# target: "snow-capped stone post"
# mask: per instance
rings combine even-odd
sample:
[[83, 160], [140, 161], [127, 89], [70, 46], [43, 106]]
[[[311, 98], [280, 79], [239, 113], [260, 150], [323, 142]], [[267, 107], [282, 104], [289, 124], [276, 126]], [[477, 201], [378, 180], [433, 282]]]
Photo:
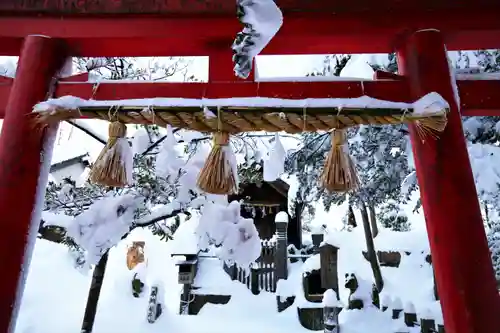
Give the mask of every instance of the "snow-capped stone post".
[[277, 241], [276, 246], [275, 261], [275, 265], [276, 269], [275, 276], [276, 281], [279, 281], [281, 279], [286, 279], [288, 276], [288, 254], [287, 250], [288, 244], [287, 232], [289, 217], [286, 212], [281, 211], [277, 214], [275, 218], [276, 230]]
[[[19, 306], [22, 296], [34, 244], [40, 221], [40, 216], [49, 170], [51, 147], [45, 144], [49, 139], [52, 128], [47, 131], [34, 127], [28, 116], [32, 111], [33, 105], [46, 99], [51, 95], [50, 91], [58, 70], [62, 68], [66, 59], [63, 41], [40, 35], [30, 35], [25, 38], [20, 54], [16, 75], [7, 101], [0, 140], [0, 212], [3, 238], [0, 244], [0, 251], [5, 254], [2, 261], [2, 287], [0, 291], [0, 332], [14, 332]], [[42, 150], [46, 154], [41, 161]]]
[[412, 302], [409, 302], [405, 304], [404, 311], [404, 320], [405, 324], [409, 327], [414, 327], [417, 322], [417, 316], [416, 312], [415, 307]]
[[322, 301], [324, 308], [323, 315], [324, 313], [324, 333], [340, 333], [340, 326], [338, 320], [338, 316], [343, 307], [336, 292], [332, 289], [327, 289], [323, 295], [323, 301]]
[[432, 314], [428, 309], [422, 312], [420, 322], [421, 333], [431, 333], [435, 332], [435, 321], [432, 317]]
[[383, 312], [387, 311], [390, 306], [391, 306], [392, 300], [390, 297], [390, 296], [384, 294], [382, 298], [381, 299], [381, 308]]
[[430, 245], [444, 321], [447, 331], [455, 333], [472, 333], [497, 332], [499, 327], [498, 310], [500, 303], [477, 195], [463, 130], [456, 84], [450, 69], [446, 48], [441, 32], [434, 29], [426, 29], [411, 34], [397, 45], [397, 52], [399, 71], [409, 84], [412, 98], [416, 100], [430, 92], [437, 92], [449, 103], [448, 124], [437, 140], [431, 138], [422, 142], [416, 126], [409, 124], [413, 152]]
[[294, 291], [290, 286], [290, 281], [289, 281], [282, 279], [277, 282], [276, 292], [277, 306], [278, 312], [281, 312], [285, 310], [293, 304], [296, 297]]
[[403, 307], [401, 299], [399, 297], [395, 297], [392, 304], [392, 319], [397, 319], [399, 318], [402, 311], [403, 311]]

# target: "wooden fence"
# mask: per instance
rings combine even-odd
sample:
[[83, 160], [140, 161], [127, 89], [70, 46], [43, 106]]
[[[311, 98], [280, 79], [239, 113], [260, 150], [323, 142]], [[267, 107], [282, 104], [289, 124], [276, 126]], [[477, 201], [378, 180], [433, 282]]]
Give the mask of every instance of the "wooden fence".
[[230, 265], [224, 262], [224, 270], [228, 273], [232, 280], [236, 280], [246, 285], [251, 290], [253, 294], [258, 294], [262, 291], [275, 292], [277, 283], [276, 278], [275, 258], [276, 252], [276, 244], [275, 240], [262, 240], [261, 242], [262, 246], [261, 255], [251, 267], [247, 268], [240, 267], [236, 264]]

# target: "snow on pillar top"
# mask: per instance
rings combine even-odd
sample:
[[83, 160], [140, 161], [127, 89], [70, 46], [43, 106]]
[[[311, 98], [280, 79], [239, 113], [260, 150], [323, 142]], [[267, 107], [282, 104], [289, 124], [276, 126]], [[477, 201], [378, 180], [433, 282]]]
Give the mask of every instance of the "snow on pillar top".
[[287, 213], [283, 211], [281, 211], [276, 215], [275, 220], [275, 222], [278, 223], [287, 223], [289, 222], [289, 218]]

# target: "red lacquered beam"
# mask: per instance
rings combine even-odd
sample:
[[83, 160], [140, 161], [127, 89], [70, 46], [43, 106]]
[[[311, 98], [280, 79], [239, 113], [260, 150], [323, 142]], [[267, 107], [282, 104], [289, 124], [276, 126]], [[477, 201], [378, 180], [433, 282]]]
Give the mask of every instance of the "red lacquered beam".
[[[63, 79], [58, 83], [55, 93], [56, 98], [69, 95], [85, 99], [108, 100], [135, 99], [147, 99], [159, 97], [170, 98], [201, 98], [264, 97], [290, 99], [321, 98], [352, 98], [359, 97], [364, 95], [383, 100], [403, 102], [411, 102], [406, 80], [358, 81], [309, 82], [256, 82], [240, 81], [224, 83], [217, 82], [207, 83], [187, 83], [137, 82], [126, 83], [122, 82], [102, 82], [98, 84], [83, 82], [74, 82], [77, 78], [84, 79], [85, 75], [72, 78]], [[458, 80], [458, 85], [461, 103], [462, 115], [471, 116], [500, 116], [500, 86], [500, 80]], [[0, 118], [3, 118], [6, 103], [12, 82], [10, 78], [0, 77]]]
[[[284, 23], [281, 29], [262, 54], [318, 54], [341, 53], [391, 53], [401, 37], [420, 29], [437, 29], [441, 30], [446, 42], [448, 50], [469, 49], [500, 48], [500, 19], [500, 2], [490, 2], [489, 7], [459, 7], [446, 11], [442, 9], [420, 11], [392, 11], [389, 21], [387, 11], [344, 11], [315, 13], [309, 12], [292, 12], [285, 14]], [[232, 14], [228, 16], [212, 15], [180, 15], [164, 17], [148, 17], [137, 15], [99, 16], [85, 15], [77, 17], [23, 17], [2, 15], [0, 10], [0, 55], [18, 55], [23, 37], [32, 34], [45, 35], [66, 40], [73, 56], [205, 56], [215, 49], [229, 49], [235, 35], [242, 27]]]

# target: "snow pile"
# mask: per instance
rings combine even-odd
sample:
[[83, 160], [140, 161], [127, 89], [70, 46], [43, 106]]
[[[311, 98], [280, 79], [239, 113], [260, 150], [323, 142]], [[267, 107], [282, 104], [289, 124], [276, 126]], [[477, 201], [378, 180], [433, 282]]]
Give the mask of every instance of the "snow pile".
[[233, 282], [227, 273], [223, 269], [223, 263], [217, 258], [204, 258], [199, 261], [198, 270], [193, 286], [197, 289], [193, 291], [195, 294], [210, 295], [231, 295], [231, 284], [235, 283], [241, 285], [238, 281]]
[[[200, 258], [200, 268], [198, 279], [203, 287], [224, 286], [225, 294], [232, 295], [229, 303], [224, 305], [206, 304], [197, 316], [185, 316], [179, 315], [180, 294], [182, 286], [177, 283], [177, 271], [175, 267], [175, 260], [170, 258], [173, 243], [161, 241], [147, 230], [135, 229], [127, 239], [110, 250], [108, 263], [100, 298], [93, 333], [119, 332], [124, 333], [160, 333], [168, 331], [190, 333], [233, 333], [236, 327], [240, 333], [264, 332], [269, 333], [307, 333], [298, 321], [295, 308], [277, 314], [275, 294], [264, 292], [257, 296], [251, 294], [246, 286], [236, 281], [227, 281], [227, 277], [223, 277], [219, 263], [214, 259], [207, 259], [208, 263], [202, 263], [206, 259]], [[79, 332], [86, 302], [91, 274], [83, 275], [73, 268], [72, 261], [65, 246], [38, 239], [35, 248], [15, 333], [56, 333]], [[143, 240], [147, 244], [145, 250], [148, 256], [147, 275], [144, 292], [140, 298], [134, 298], [129, 290], [133, 273], [126, 268], [126, 245], [134, 240]], [[164, 298], [164, 311], [155, 324], [149, 324], [146, 320], [150, 287], [159, 282], [163, 284], [159, 298]], [[221, 282], [212, 279], [223, 278]]]
[[104, 253], [113, 246], [117, 244], [123, 236], [129, 231], [134, 219], [135, 209], [138, 203], [135, 197], [131, 195], [124, 195], [115, 197], [107, 197], [97, 201], [86, 211], [74, 218], [74, 222], [67, 227], [67, 234], [79, 245], [87, 251], [87, 263], [92, 264], [96, 264]]
[[241, 78], [248, 78], [252, 68], [253, 59], [263, 50], [279, 30], [283, 22], [283, 15], [273, 0], [237, 0], [238, 12], [237, 14], [240, 21], [244, 26], [243, 30], [237, 34], [232, 46], [233, 52], [234, 71], [237, 76]]
[[213, 245], [220, 247], [218, 254], [220, 258], [226, 261], [234, 262], [243, 267], [247, 267], [259, 257], [261, 253], [261, 244], [259, 236], [252, 219], [247, 219], [240, 216], [241, 207], [239, 202], [234, 201], [229, 204], [219, 203], [209, 203], [204, 206], [197, 231], [199, 237], [199, 249], [205, 249]]
[[284, 164], [286, 156], [286, 153], [278, 134], [275, 134], [275, 139], [272, 147], [269, 153], [268, 159], [264, 160], [264, 166], [263, 175], [264, 181], [268, 182], [277, 180], [284, 172]]

